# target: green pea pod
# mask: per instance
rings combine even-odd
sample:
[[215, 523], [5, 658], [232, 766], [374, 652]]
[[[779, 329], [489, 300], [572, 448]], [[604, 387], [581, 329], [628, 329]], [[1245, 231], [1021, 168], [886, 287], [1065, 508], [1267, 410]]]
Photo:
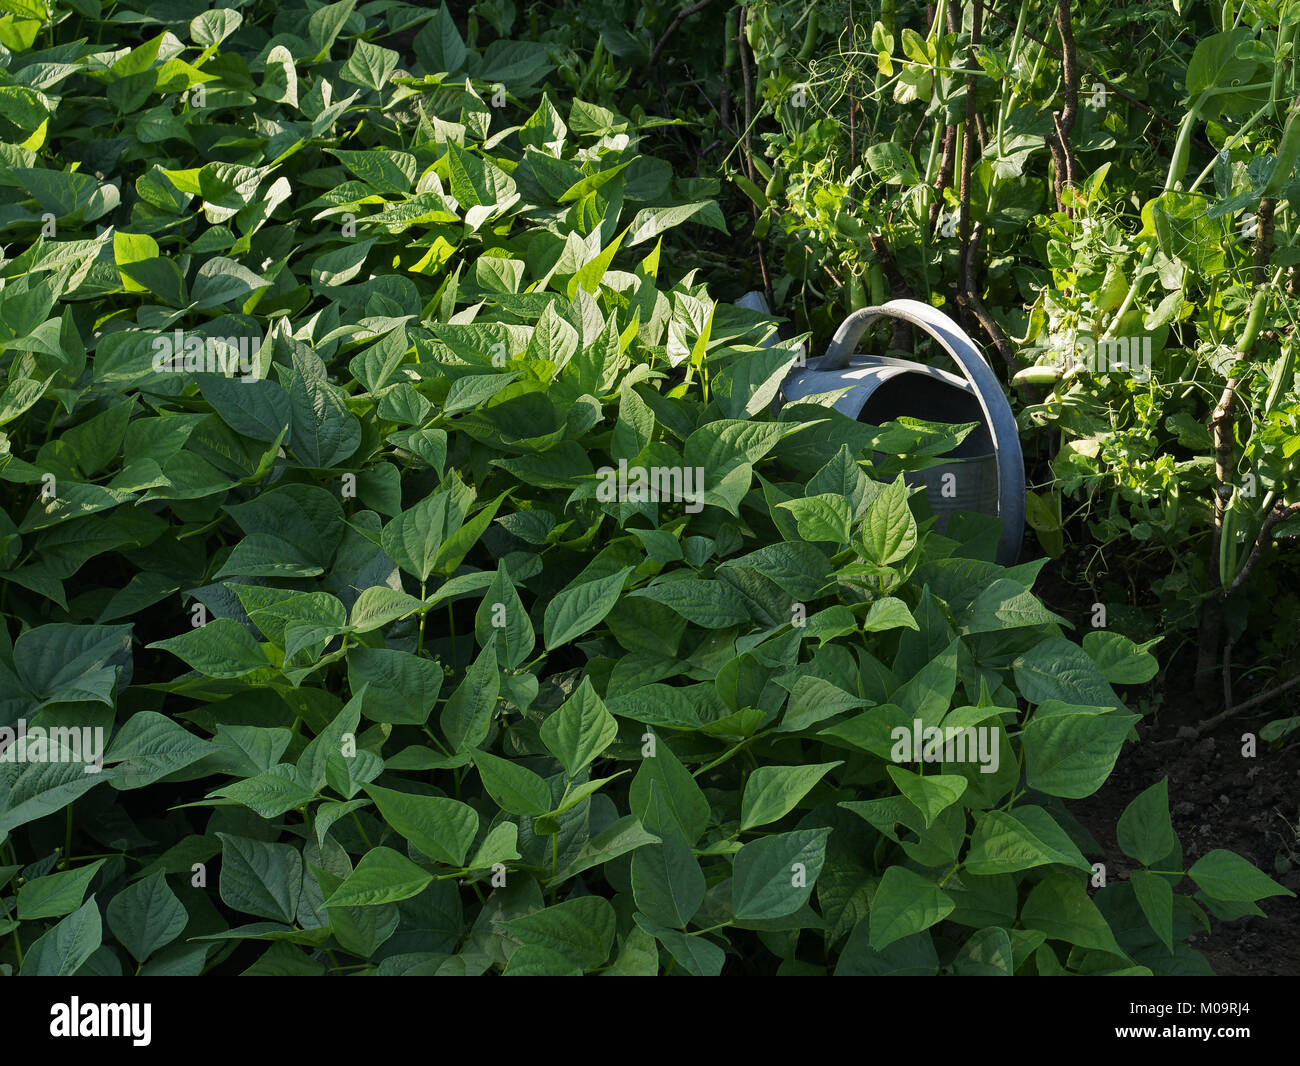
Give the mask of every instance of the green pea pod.
[[761, 240], [767, 236], [770, 230], [772, 219], [770, 207], [761, 213], [755, 224], [754, 232], [755, 237]]
[[768, 209], [769, 204], [768, 198], [756, 184], [743, 175], [736, 175], [733, 180], [740, 189], [762, 210]]
[[1219, 574], [1221, 587], [1226, 589], [1235, 576], [1237, 551], [1236, 538], [1236, 523], [1235, 512], [1229, 503], [1224, 512], [1219, 549]]
[[1278, 198], [1289, 177], [1295, 173], [1300, 157], [1300, 108], [1293, 108], [1286, 124], [1277, 152], [1276, 164], [1262, 193], [1262, 198]]
[[1254, 297], [1238, 349], [1239, 353], [1243, 359], [1248, 357], [1263, 323], [1267, 306], [1267, 289], [1261, 289]]
[[844, 292], [845, 308], [847, 314], [867, 306], [867, 298], [862, 279], [855, 273], [850, 273]]
[[818, 19], [817, 10], [815, 4], [809, 10], [804, 42], [796, 58], [801, 62], [807, 62], [812, 56], [815, 49], [818, 31]]
[[1270, 387], [1264, 407], [1264, 413], [1269, 413], [1275, 408], [1284, 386], [1290, 380], [1294, 365], [1295, 348], [1293, 344], [1287, 344], [1284, 348], [1273, 379], [1270, 383]]
[[886, 302], [885, 279], [883, 269], [879, 263], [872, 263], [869, 269], [870, 294], [873, 304], [878, 306]]
[[731, 71], [738, 61], [739, 52], [738, 37], [739, 29], [737, 8], [729, 12], [725, 20], [725, 30], [724, 71]]
[[1221, 19], [1221, 28], [1223, 32], [1229, 31], [1233, 26], [1235, 19], [1232, 3], [1232, 0], [1225, 0], [1222, 6]]
[[1053, 384], [1061, 378], [1064, 372], [1062, 367], [1058, 365], [1033, 365], [1017, 372], [1012, 379], [1012, 383], [1018, 386], [1022, 385]]

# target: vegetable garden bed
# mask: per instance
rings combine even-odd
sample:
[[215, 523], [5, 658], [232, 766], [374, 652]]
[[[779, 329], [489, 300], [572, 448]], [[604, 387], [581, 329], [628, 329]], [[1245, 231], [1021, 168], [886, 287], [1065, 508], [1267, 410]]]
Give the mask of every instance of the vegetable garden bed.
[[[835, 3], [469, 5], [246, 3], [6, 0], [0, 16], [0, 971], [25, 975], [1145, 975], [1295, 971], [1296, 719], [1281, 713], [1294, 646], [1294, 558], [1296, 227], [1295, 3], [1159, 16], [1155, 30], [1097, 4], [1047, 11]], [[905, 477], [943, 462], [975, 425], [843, 417], [825, 392], [776, 409], [782, 384], [848, 312], [893, 295], [941, 306], [986, 346], [1018, 408], [1034, 537], [1014, 566], [998, 565], [999, 520], [960, 513], [943, 528]], [[878, 353], [911, 348], [906, 323], [881, 323], [862, 343]], [[1119, 363], [1052, 363], [1081, 337]], [[763, 288], [777, 315], [733, 303], [749, 287]]]

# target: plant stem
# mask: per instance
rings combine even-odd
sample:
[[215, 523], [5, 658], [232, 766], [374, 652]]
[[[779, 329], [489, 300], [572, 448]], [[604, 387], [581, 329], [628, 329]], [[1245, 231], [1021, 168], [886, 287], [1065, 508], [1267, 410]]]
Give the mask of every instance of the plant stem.
[[[424, 634], [425, 622], [428, 612], [427, 608], [419, 614], [417, 645], [417, 656], [422, 655], [424, 642]], [[426, 589], [426, 583], [421, 581], [420, 596], [421, 600], [425, 599], [427, 594]]]
[[365, 831], [359, 818], [355, 810], [349, 813], [368, 849], [372, 849], [373, 845]]

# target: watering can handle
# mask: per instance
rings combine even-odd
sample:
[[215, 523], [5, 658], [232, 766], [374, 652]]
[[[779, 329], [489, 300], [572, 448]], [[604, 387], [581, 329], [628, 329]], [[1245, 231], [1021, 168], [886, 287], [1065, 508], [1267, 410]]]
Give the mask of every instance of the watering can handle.
[[850, 314], [838, 328], [824, 356], [815, 361], [817, 370], [841, 370], [846, 368], [860, 338], [871, 323], [882, 318], [900, 318], [924, 329], [956, 363], [971, 385], [993, 440], [997, 461], [999, 489], [999, 515], [1005, 524], [998, 556], [1004, 565], [1012, 565], [1018, 557], [1024, 526], [1025, 489], [1023, 460], [1016, 423], [1002, 387], [980, 350], [958, 325], [936, 308], [915, 300], [899, 299], [874, 307], [863, 308]]

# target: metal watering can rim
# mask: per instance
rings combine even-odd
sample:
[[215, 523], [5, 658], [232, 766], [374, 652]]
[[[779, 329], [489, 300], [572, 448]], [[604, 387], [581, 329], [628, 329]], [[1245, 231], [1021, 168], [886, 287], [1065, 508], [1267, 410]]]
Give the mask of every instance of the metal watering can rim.
[[1023, 535], [1025, 515], [1024, 463], [1015, 419], [1003, 389], [981, 351], [959, 325], [936, 308], [916, 300], [900, 299], [853, 312], [840, 324], [824, 356], [808, 361], [808, 370], [831, 371], [848, 369], [855, 347], [868, 327], [880, 318], [899, 318], [920, 327], [954, 360], [972, 389], [992, 438], [997, 461], [999, 517], [1004, 521], [998, 553], [998, 561], [1005, 566], [1014, 565], [1019, 556]]

